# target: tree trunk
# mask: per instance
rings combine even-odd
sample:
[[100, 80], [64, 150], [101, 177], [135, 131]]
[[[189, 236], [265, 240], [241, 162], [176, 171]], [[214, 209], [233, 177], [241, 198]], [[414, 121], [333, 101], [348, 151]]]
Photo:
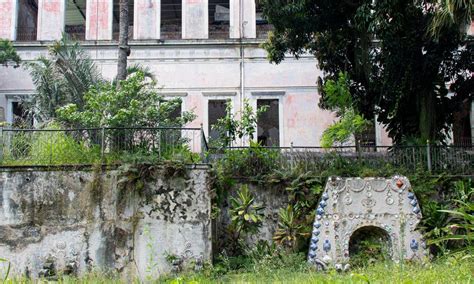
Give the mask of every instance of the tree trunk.
[[121, 87], [120, 86], [120, 81], [125, 80], [127, 75], [127, 58], [130, 53], [130, 49], [128, 45], [128, 40], [129, 18], [129, 5], [128, 7], [129, 1], [127, 0], [120, 0], [120, 8], [119, 31], [119, 46], [118, 53], [117, 76], [117, 88]]

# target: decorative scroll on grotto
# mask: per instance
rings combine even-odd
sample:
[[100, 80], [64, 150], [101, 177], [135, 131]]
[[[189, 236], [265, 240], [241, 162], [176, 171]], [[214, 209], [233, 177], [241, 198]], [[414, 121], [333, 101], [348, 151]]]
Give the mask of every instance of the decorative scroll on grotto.
[[409, 180], [402, 176], [395, 176], [390, 179], [382, 178], [349, 178], [333, 177], [329, 178], [316, 211], [308, 257], [308, 261], [322, 270], [332, 266], [338, 270], [349, 270], [350, 248], [352, 239], [362, 229], [371, 229], [385, 233], [391, 259], [397, 261], [404, 259], [411, 260], [421, 260], [427, 257], [427, 250], [421, 235], [416, 229], [418, 224], [422, 217], [419, 205], [416, 197], [412, 191]]

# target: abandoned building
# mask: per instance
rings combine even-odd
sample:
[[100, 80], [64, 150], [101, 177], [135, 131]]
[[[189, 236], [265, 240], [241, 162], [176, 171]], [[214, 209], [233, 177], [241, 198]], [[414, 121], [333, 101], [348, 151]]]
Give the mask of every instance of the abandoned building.
[[[334, 120], [334, 115], [318, 107], [319, 96], [316, 83], [318, 77], [321, 73], [313, 56], [309, 54], [298, 59], [290, 57], [278, 65], [270, 64], [266, 57], [266, 52], [260, 46], [272, 28], [262, 16], [261, 10], [254, 0], [130, 0], [130, 39], [131, 53], [128, 64], [138, 63], [149, 68], [155, 74], [164, 97], [182, 97], [182, 110], [192, 110], [198, 117], [188, 126], [195, 127], [202, 125], [207, 136], [214, 137], [211, 126], [226, 113], [225, 102], [230, 101], [234, 112], [238, 112], [247, 98], [253, 106], [269, 105], [268, 111], [259, 121], [257, 137], [262, 144], [269, 146], [318, 146], [322, 133]], [[30, 61], [47, 53], [47, 47], [64, 33], [76, 40], [88, 51], [106, 78], [113, 78], [116, 73], [119, 6], [119, 0], [0, 0], [0, 38], [11, 39], [23, 61]], [[22, 116], [21, 102], [34, 92], [34, 86], [28, 72], [22, 68], [0, 67], [0, 120], [11, 124], [16, 116]], [[381, 125], [377, 125], [366, 136], [364, 142], [373, 145], [390, 145], [391, 141]], [[458, 136], [471, 138], [471, 122], [467, 119]]]

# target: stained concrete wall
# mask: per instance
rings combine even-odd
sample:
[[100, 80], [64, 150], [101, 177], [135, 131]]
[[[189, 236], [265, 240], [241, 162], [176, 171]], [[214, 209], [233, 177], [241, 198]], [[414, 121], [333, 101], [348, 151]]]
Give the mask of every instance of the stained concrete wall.
[[[208, 101], [215, 99], [231, 99], [235, 113], [241, 110], [244, 100], [249, 100], [251, 104], [256, 106], [256, 101], [261, 98], [278, 98], [281, 105], [279, 115], [280, 139], [280, 146], [290, 147], [292, 141], [295, 146], [319, 146], [322, 133], [336, 118], [334, 114], [318, 107], [320, 96], [316, 84], [317, 78], [322, 75], [313, 56], [309, 54], [302, 55], [299, 60], [289, 57], [277, 65], [268, 63], [265, 50], [259, 47], [259, 41], [244, 40], [242, 54], [240, 48], [240, 43], [236, 40], [208, 41], [194, 40], [166, 41], [162, 43], [139, 41], [132, 41], [129, 64], [139, 64], [150, 69], [157, 79], [160, 93], [166, 97], [181, 97], [183, 101], [182, 110], [192, 111], [198, 116], [188, 127], [199, 127], [202, 123], [207, 136], [208, 132]], [[8, 80], [0, 80], [0, 107], [4, 108], [7, 114], [11, 111], [7, 102], [9, 96], [32, 94], [35, 90], [28, 72], [22, 68], [7, 68], [0, 65], [0, 78], [8, 78]], [[104, 42], [96, 43], [82, 43], [106, 79], [115, 78], [117, 53], [116, 44]], [[17, 52], [25, 62], [35, 60], [39, 55], [47, 56], [47, 44], [39, 43], [16, 43]], [[378, 124], [378, 145], [391, 145], [382, 125]]]
[[230, 0], [230, 38], [256, 38], [256, 9], [255, 0]]
[[38, 0], [38, 19], [37, 36], [37, 40], [43, 41], [56, 40], [60, 39], [64, 30], [65, 20], [65, 10], [66, 0]]
[[86, 19], [86, 40], [111, 40], [112, 38], [113, 2], [109, 0], [87, 0]]
[[133, 34], [135, 39], [160, 39], [161, 19], [161, 0], [134, 0], [134, 30]]
[[[33, 277], [46, 274], [54, 266], [54, 273], [75, 273], [80, 274], [95, 268], [120, 272], [124, 278], [155, 276], [171, 271], [172, 267], [165, 259], [166, 254], [171, 254], [181, 257], [184, 266], [192, 266], [194, 262], [210, 261], [211, 255], [210, 198], [207, 167], [190, 169], [183, 174], [174, 174], [162, 168], [150, 173], [142, 189], [124, 189], [119, 182], [121, 175], [119, 170], [90, 171], [25, 169], [0, 172], [0, 256], [11, 261], [13, 275], [29, 275]], [[152, 272], [147, 272], [147, 268], [152, 268]]]
[[15, 31], [17, 19], [18, 0], [0, 0], [0, 38], [4, 39], [15, 40], [16, 38], [16, 31]]
[[208, 0], [182, 0], [182, 39], [207, 39], [209, 34], [208, 23], [209, 22], [208, 15]]

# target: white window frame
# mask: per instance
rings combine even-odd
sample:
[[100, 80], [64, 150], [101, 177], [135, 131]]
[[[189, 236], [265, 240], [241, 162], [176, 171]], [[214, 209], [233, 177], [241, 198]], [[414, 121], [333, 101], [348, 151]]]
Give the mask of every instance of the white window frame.
[[[5, 120], [8, 125], [12, 125], [13, 123], [13, 103], [16, 102], [23, 102], [29, 100], [32, 93], [25, 93], [21, 94], [5, 94], [5, 100], [6, 104], [5, 109]], [[33, 127], [36, 123], [36, 121], [33, 121]]]

